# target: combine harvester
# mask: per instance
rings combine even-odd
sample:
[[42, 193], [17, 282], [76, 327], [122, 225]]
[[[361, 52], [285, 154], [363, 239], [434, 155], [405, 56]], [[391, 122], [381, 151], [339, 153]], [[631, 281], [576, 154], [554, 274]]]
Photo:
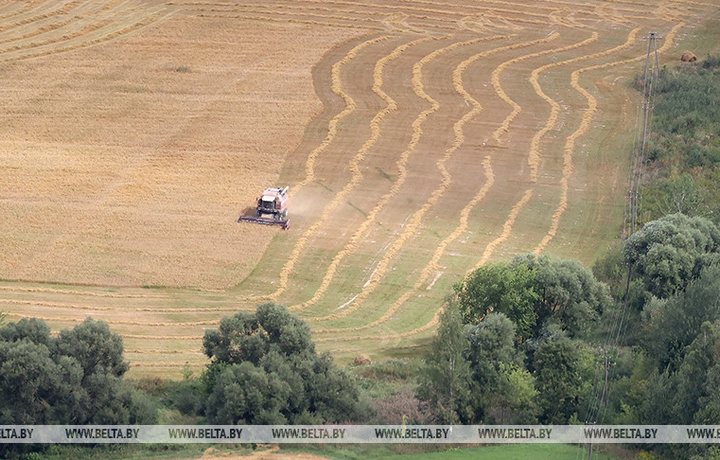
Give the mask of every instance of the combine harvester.
[[281, 225], [285, 231], [289, 229], [289, 220], [287, 219], [289, 198], [288, 191], [289, 187], [281, 188], [266, 188], [262, 195], [257, 201], [257, 206], [255, 216], [240, 216], [237, 222], [252, 222], [267, 225]]

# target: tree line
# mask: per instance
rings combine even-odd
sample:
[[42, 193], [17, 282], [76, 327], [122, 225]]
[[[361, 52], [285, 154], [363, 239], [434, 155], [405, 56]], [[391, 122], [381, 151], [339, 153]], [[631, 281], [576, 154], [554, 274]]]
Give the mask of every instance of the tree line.
[[[714, 424], [720, 417], [720, 229], [708, 219], [675, 214], [650, 222], [597, 264], [598, 276], [579, 262], [524, 254], [509, 262], [484, 265], [455, 286], [452, 294], [448, 297], [437, 335], [420, 376], [418, 397], [429, 404], [438, 423], [563, 424], [590, 423], [613, 424]], [[684, 454], [708, 455], [707, 448], [692, 446]], [[676, 455], [681, 447], [655, 449]]]

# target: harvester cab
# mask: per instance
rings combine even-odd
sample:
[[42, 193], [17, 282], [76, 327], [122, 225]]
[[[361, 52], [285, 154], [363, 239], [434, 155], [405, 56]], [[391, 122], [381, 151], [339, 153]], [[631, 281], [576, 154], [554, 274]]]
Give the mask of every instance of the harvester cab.
[[265, 189], [261, 197], [258, 198], [255, 216], [241, 216], [237, 221], [251, 222], [269, 225], [281, 225], [286, 231], [289, 227], [288, 212], [289, 195], [288, 194], [289, 186], [283, 187], [275, 187]]

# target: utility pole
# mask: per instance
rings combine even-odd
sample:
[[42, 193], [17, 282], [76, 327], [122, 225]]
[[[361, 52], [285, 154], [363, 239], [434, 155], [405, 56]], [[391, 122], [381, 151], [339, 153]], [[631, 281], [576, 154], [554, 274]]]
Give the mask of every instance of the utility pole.
[[648, 45], [643, 80], [643, 95], [641, 108], [643, 113], [642, 128], [642, 140], [636, 155], [636, 160], [635, 169], [632, 173], [632, 188], [630, 194], [630, 214], [631, 226], [630, 235], [635, 232], [637, 224], [637, 216], [640, 198], [639, 193], [641, 174], [644, 161], [647, 139], [649, 122], [652, 111], [652, 99], [655, 81], [659, 76], [659, 56], [657, 44], [657, 40], [662, 38], [655, 32], [650, 32], [647, 38]]

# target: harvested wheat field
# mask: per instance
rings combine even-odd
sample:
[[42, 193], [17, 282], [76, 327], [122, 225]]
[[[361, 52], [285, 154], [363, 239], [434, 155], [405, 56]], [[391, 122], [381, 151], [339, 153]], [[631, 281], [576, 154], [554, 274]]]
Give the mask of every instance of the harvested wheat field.
[[[628, 84], [644, 67], [650, 32], [658, 32], [661, 64], [677, 62], [686, 48], [703, 57], [715, 45], [697, 31], [718, 19], [719, 2], [563, 1], [368, 1], [296, 0], [259, 1], [125, 0], [87, 1], [0, 0], [0, 85], [4, 99], [0, 125], [0, 307], [13, 320], [30, 316], [43, 318], [56, 330], [72, 326], [88, 316], [106, 321], [124, 340], [132, 376], [178, 377], [186, 363], [197, 370], [206, 363], [200, 347], [205, 328], [215, 328], [221, 318], [270, 300], [284, 304], [311, 324], [319, 347], [345, 363], [362, 352], [375, 360], [412, 354], [433, 335], [443, 298], [468, 271], [490, 261], [507, 260], [521, 252], [547, 253], [592, 262], [622, 230], [632, 147], [639, 120], [639, 97]], [[237, 222], [266, 186], [291, 186], [290, 230]]]

